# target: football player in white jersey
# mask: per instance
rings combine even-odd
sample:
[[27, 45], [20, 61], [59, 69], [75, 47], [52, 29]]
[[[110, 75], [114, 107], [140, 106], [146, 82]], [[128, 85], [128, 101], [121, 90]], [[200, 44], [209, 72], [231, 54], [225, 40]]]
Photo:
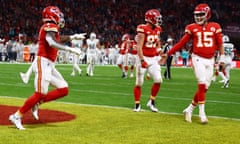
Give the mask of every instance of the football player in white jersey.
[[118, 53], [117, 50], [118, 49], [114, 47], [110, 47], [109, 50], [109, 64], [114, 65], [116, 64], [116, 53]]
[[[83, 75], [82, 74], [82, 71], [80, 67], [79, 66], [80, 55], [79, 55], [72, 53], [73, 59], [73, 70], [71, 74], [71, 76], [75, 76], [76, 71], [77, 71], [79, 76]], [[71, 41], [72, 47], [73, 47], [77, 50], [81, 52], [81, 51], [83, 44], [83, 40], [85, 37], [81, 39], [74, 39]]]
[[0, 37], [0, 62], [5, 60], [4, 59], [3, 56], [4, 58], [5, 45], [4, 43], [5, 39], [1, 39]]
[[97, 49], [100, 49], [100, 43], [99, 39], [96, 38], [96, 34], [94, 32], [90, 33], [90, 39], [89, 37], [86, 41], [87, 47], [87, 74], [86, 72], [87, 76], [93, 76], [94, 72], [94, 65], [96, 64], [97, 58]]
[[225, 57], [225, 66], [224, 68], [220, 67], [219, 68], [219, 75], [222, 79], [222, 82], [225, 84], [221, 87], [223, 88], [227, 88], [229, 87], [230, 73], [231, 66], [232, 60], [234, 56], [234, 51], [233, 53], [234, 48], [234, 44], [230, 43], [230, 40], [228, 36], [226, 35], [224, 35], [223, 38], [223, 42]]
[[38, 44], [37, 40], [33, 40], [31, 44], [29, 45], [30, 53], [30, 60], [28, 61], [33, 62], [34, 61], [36, 54], [38, 50]]

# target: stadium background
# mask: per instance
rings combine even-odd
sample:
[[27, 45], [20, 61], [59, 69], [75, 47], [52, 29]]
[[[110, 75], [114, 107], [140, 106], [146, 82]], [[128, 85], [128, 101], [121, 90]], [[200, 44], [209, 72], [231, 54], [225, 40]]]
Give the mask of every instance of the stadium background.
[[[130, 0], [126, 1], [122, 0], [38, 0], [34, 1], [30, 0], [18, 0], [16, 1], [10, 0], [11, 1], [1, 0], [0, 11], [0, 39], [4, 38], [6, 42], [13, 37], [17, 40], [20, 33], [23, 37], [25, 45], [37, 40], [38, 31], [42, 23], [41, 14], [43, 8], [49, 5], [56, 5], [62, 10], [65, 15], [66, 26], [62, 30], [62, 34], [71, 34], [85, 32], [88, 34], [91, 32], [95, 32], [100, 40], [102, 48], [110, 48], [121, 42], [122, 34], [129, 33], [133, 38], [135, 34], [135, 30], [137, 25], [144, 22], [144, 14], [146, 10], [154, 8], [160, 10], [163, 17], [163, 24], [162, 26], [164, 31], [160, 37], [165, 42], [168, 36], [172, 37], [177, 42], [183, 34], [185, 26], [194, 21], [192, 13], [195, 7], [198, 3], [205, 2], [210, 5], [212, 12], [211, 20], [220, 23], [223, 29], [223, 33], [228, 35], [230, 37], [230, 41], [235, 45], [235, 55], [233, 59], [233, 67], [240, 68], [240, 25], [239, 27], [240, 19], [240, 3], [236, 0], [231, 0], [227, 1], [221, 0], [217, 1], [189, 0], [156, 0], [152, 1], [142, 0]], [[191, 47], [190, 43], [185, 47]]]
[[[208, 114], [214, 116], [219, 116], [230, 117], [230, 119], [216, 119], [210, 116], [211, 122], [207, 127], [197, 124], [197, 121], [190, 125], [186, 123], [182, 120], [182, 115], [154, 114], [146, 112], [137, 115], [128, 110], [116, 109], [112, 112], [105, 108], [82, 106], [77, 107], [73, 105], [59, 103], [51, 103], [42, 108], [62, 110], [79, 115], [77, 120], [65, 123], [60, 123], [36, 125], [26, 125], [28, 131], [24, 132], [17, 132], [13, 125], [7, 126], [0, 126], [0, 143], [67, 143], [175, 143], [194, 143], [198, 144], [209, 143], [224, 143], [239, 144], [239, 121], [232, 121], [231, 117], [239, 118], [239, 79], [237, 78], [239, 74], [239, 69], [233, 69], [232, 84], [230, 89], [221, 89], [221, 83], [214, 83], [208, 96]], [[145, 0], [114, 0], [71, 0], [0, 0], [0, 37], [7, 39], [12, 36], [17, 37], [19, 32], [23, 33], [26, 37], [26, 43], [31, 39], [37, 36], [39, 27], [41, 26], [41, 11], [47, 5], [56, 5], [60, 7], [65, 14], [66, 22], [66, 26], [62, 33], [68, 34], [94, 31], [98, 34], [102, 44], [107, 46], [112, 45], [118, 42], [122, 34], [128, 32], [133, 36], [137, 24], [144, 22], [144, 12], [150, 8], [157, 8], [161, 9], [164, 19], [164, 30], [163, 39], [170, 35], [178, 40], [182, 33], [185, 25], [193, 20], [192, 12], [195, 4], [203, 1], [187, 0], [180, 0], [176, 1], [168, 0], [153, 0], [149, 1]], [[71, 87], [71, 96], [65, 98], [60, 100], [65, 102], [86, 103], [108, 105], [110, 104], [130, 108], [132, 107], [132, 85], [134, 80], [128, 79], [120, 82], [118, 70], [107, 67], [98, 67], [96, 70], [100, 73], [94, 77], [82, 77], [78, 79], [69, 75], [72, 67], [68, 65], [62, 65], [58, 67], [65, 76]], [[165, 81], [159, 97], [159, 105], [162, 111], [167, 112], [176, 112], [181, 113], [182, 107], [192, 99], [188, 94], [193, 92], [195, 88], [195, 81], [191, 69], [182, 69], [174, 68], [174, 79], [177, 82], [171, 81]], [[1, 95], [13, 96], [18, 99], [1, 99], [0, 103], [20, 106], [31, 91], [33, 79], [29, 85], [22, 85], [18, 72], [26, 70], [29, 65], [21, 64], [1, 64], [1, 71], [0, 75], [1, 83]], [[237, 47], [239, 52], [239, 2], [236, 0], [225, 1], [208, 1], [213, 11], [213, 15], [212, 19], [220, 22], [223, 27], [225, 32], [228, 33], [232, 41]], [[148, 98], [148, 91], [144, 91], [144, 100]], [[217, 16], [214, 11], [217, 11], [219, 18]], [[111, 77], [106, 79], [106, 75]], [[102, 83], [103, 79], [106, 83]], [[176, 91], [176, 86], [179, 87]]]
[[24, 34], [27, 38], [26, 43], [30, 39], [37, 37], [39, 27], [41, 26], [41, 13], [43, 8], [48, 5], [56, 5], [65, 13], [66, 27], [62, 30], [63, 34], [70, 34], [82, 32], [86, 32], [89, 33], [93, 31], [96, 32], [101, 41], [101, 44], [108, 47], [117, 43], [120, 41], [121, 37], [124, 33], [130, 33], [133, 37], [137, 25], [144, 22], [144, 15], [145, 11], [151, 8], [155, 8], [160, 10], [163, 16], [164, 21], [163, 26], [164, 32], [162, 36], [162, 40], [166, 40], [167, 36], [169, 35], [178, 40], [183, 33], [184, 27], [189, 23], [193, 22], [193, 17], [192, 13], [195, 6], [201, 2], [207, 2], [210, 6], [212, 10], [212, 16], [211, 20], [218, 22], [222, 25], [225, 34], [229, 35], [233, 43], [235, 43], [239, 54], [240, 36], [240, 10], [239, 12], [240, 4], [238, 0], [231, 0], [227, 1], [223, 0], [214, 1], [198, 0], [154, 0], [150, 1], [146, 0], [74, 0], [16, 0], [1, 0], [0, 11], [0, 38], [10, 39], [8, 37], [16, 37], [20, 33]]

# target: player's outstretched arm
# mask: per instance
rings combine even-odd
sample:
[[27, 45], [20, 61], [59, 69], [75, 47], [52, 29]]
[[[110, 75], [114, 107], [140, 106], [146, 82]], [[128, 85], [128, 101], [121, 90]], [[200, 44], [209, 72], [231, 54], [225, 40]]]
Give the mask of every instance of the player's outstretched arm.
[[171, 55], [175, 53], [175, 52], [180, 50], [190, 39], [190, 35], [185, 33], [185, 34], [178, 43], [173, 46], [173, 48], [171, 48], [169, 52], [166, 54]]
[[57, 42], [56, 41], [54, 37], [55, 33], [53, 32], [48, 32], [46, 35], [46, 40], [50, 46], [54, 47], [58, 49], [68, 51], [72, 53], [74, 53], [78, 55], [80, 55], [80, 51], [77, 51], [77, 50], [65, 45], [61, 44]]

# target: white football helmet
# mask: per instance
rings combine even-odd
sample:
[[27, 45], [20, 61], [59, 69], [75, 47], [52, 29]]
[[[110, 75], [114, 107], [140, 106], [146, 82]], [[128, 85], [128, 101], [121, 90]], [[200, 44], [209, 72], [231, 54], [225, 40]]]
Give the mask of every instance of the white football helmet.
[[173, 40], [170, 36], [167, 40], [167, 42], [173, 42]]
[[90, 38], [91, 40], [96, 39], [96, 35], [93, 31], [91, 34], [90, 32]]
[[227, 35], [223, 35], [222, 40], [224, 43], [227, 42], [231, 41], [230, 40], [228, 36]]

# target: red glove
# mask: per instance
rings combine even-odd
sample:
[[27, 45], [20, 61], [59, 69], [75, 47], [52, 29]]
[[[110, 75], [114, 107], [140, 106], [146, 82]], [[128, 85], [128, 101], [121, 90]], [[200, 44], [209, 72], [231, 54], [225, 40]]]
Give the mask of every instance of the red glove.
[[141, 60], [141, 67], [143, 68], [147, 68], [148, 66], [147, 62], [146, 62], [143, 60]]

